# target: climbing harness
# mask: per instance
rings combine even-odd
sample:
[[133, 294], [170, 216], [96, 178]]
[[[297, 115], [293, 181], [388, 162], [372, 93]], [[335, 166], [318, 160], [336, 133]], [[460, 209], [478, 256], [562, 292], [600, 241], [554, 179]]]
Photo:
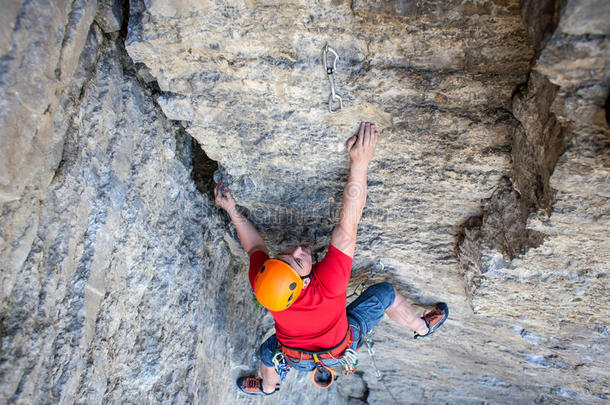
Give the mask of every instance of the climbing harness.
[[[323, 61], [327, 76], [330, 83], [331, 93], [329, 100], [329, 110], [331, 113], [335, 113], [341, 110], [343, 107], [342, 97], [337, 94], [333, 75], [336, 69], [337, 61], [339, 57], [336, 51], [332, 48], [327, 43], [323, 49]], [[339, 103], [339, 107], [333, 110], [333, 104], [337, 99]], [[331, 64], [329, 64], [329, 53], [331, 57], [334, 57]]]
[[336, 346], [327, 350], [321, 351], [310, 351], [298, 348], [289, 347], [278, 341], [278, 348], [291, 362], [296, 364], [304, 360], [307, 361], [315, 361], [316, 358], [324, 360], [338, 360], [353, 343], [353, 332], [351, 328], [348, 328], [345, 336], [341, 342]]
[[290, 365], [286, 360], [287, 357], [291, 363], [297, 364], [304, 360], [314, 362], [314, 368], [312, 372], [312, 382], [318, 387], [324, 389], [329, 387], [338, 377], [336, 371], [332, 368], [324, 364], [323, 360], [335, 360], [342, 366], [344, 375], [350, 374], [354, 372], [358, 364], [358, 360], [356, 352], [350, 348], [353, 342], [354, 332], [350, 326], [343, 340], [336, 346], [330, 349], [323, 351], [308, 351], [303, 349], [293, 348], [284, 345], [278, 341], [278, 348], [273, 358], [276, 372], [282, 380], [290, 369]]

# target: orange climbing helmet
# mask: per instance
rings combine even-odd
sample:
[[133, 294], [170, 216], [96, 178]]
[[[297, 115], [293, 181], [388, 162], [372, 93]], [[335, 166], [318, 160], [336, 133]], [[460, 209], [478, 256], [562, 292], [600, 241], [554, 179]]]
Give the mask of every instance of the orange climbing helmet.
[[267, 259], [259, 271], [254, 282], [254, 291], [257, 299], [261, 305], [272, 311], [282, 311], [291, 306], [301, 293], [303, 286], [303, 281], [297, 272], [289, 264], [277, 259]]

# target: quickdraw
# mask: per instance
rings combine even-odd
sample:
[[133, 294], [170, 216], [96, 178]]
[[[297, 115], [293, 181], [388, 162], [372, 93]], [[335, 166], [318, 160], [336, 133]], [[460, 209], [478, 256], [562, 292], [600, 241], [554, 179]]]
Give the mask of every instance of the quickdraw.
[[284, 354], [280, 350], [276, 350], [274, 357], [272, 359], [273, 365], [274, 363], [276, 373], [280, 376], [280, 381], [283, 381], [290, 370], [290, 365], [286, 361]]
[[377, 378], [378, 379], [382, 379], [383, 376], [377, 366], [375, 357], [374, 356], [375, 353], [370, 340], [369, 339], [369, 335], [365, 335], [365, 342], [367, 346], [367, 350], [372, 361], [373, 365], [375, 369], [375, 374]]
[[352, 374], [357, 368], [359, 362], [357, 353], [349, 347], [341, 359], [339, 359], [340, 364], [342, 365], [344, 374], [347, 375]]
[[384, 264], [379, 260], [372, 266], [370, 272], [364, 281], [354, 289], [354, 292], [348, 296], [347, 297], [348, 299], [355, 295], [359, 296], [363, 293], [365, 288], [364, 288], [366, 284], [375, 274], [383, 272], [385, 268]]
[[371, 332], [367, 335], [365, 335], [365, 341], [367, 346], [367, 350], [372, 361], [375, 371], [376, 378], [381, 382], [385, 389], [393, 400], [395, 404], [399, 404], [396, 398], [390, 390], [387, 385], [384, 377], [377, 366], [375, 357], [374, 356], [375, 352], [374, 352], [372, 339], [370, 339]]
[[[327, 43], [323, 49], [323, 60], [324, 66], [328, 79], [330, 83], [331, 90], [331, 94], [329, 98], [329, 110], [331, 113], [335, 113], [341, 110], [343, 107], [342, 97], [337, 94], [333, 75], [336, 69], [337, 65], [337, 61], [339, 57], [336, 51], [332, 48]], [[333, 110], [333, 102], [338, 100], [339, 104], [338, 108]], [[333, 56], [332, 64], [329, 63], [329, 54]]]

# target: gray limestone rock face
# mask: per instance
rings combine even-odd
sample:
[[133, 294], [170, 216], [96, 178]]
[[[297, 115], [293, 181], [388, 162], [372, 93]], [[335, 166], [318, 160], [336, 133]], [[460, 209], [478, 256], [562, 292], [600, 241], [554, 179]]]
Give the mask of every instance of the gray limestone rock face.
[[[227, 218], [208, 197], [212, 174], [228, 183], [239, 204], [264, 235], [273, 253], [294, 243], [311, 244], [317, 260], [323, 256], [336, 221], [349, 168], [344, 143], [362, 120], [375, 122], [382, 136], [369, 171], [368, 198], [360, 228], [349, 295], [363, 282], [389, 281], [421, 310], [441, 299], [449, 304], [452, 316], [432, 338], [413, 340], [411, 332], [384, 318], [372, 334], [375, 363], [362, 348], [358, 372], [341, 378], [328, 390], [316, 390], [306, 373], [291, 371], [273, 403], [325, 404], [406, 403], [604, 403], [608, 394], [608, 297], [610, 138], [604, 105], [609, 92], [608, 3], [602, 0], [578, 0], [241, 2], [102, 0], [65, 2], [9, 2], [0, 17], [0, 403], [263, 403], [237, 392], [234, 378], [258, 371], [257, 348], [273, 330], [272, 318], [256, 305], [246, 275], [247, 259]], [[321, 53], [327, 43], [339, 53], [334, 79], [345, 108], [334, 115], [328, 110], [329, 84]], [[366, 279], [378, 261], [385, 269]]]
[[124, 19], [123, 13], [126, 2], [123, 0], [100, 0], [98, 3], [98, 9], [95, 17], [95, 21], [105, 33], [112, 33], [120, 30], [122, 22]]
[[[605, 399], [604, 365], [608, 360], [607, 329], [609, 314], [603, 303], [608, 293], [609, 250], [606, 241], [609, 227], [608, 214], [610, 205], [607, 181], [610, 175], [610, 132], [605, 117], [605, 103], [610, 86], [608, 74], [608, 36], [595, 27], [605, 26], [609, 9], [608, 4], [569, 1], [560, 8], [560, 18], [556, 29], [548, 34], [527, 84], [518, 90], [513, 100], [513, 113], [520, 123], [513, 136], [512, 152], [515, 195], [512, 203], [517, 209], [500, 211], [505, 213], [518, 212], [527, 248], [518, 256], [507, 255], [494, 235], [504, 234], [493, 215], [483, 215], [478, 224], [470, 224], [459, 250], [476, 313], [499, 319], [517, 320], [515, 328], [535, 353], [527, 353], [528, 363], [523, 365], [524, 372], [538, 379], [542, 369], [549, 378], [549, 391], [541, 390], [539, 401], [554, 400], [594, 403]], [[575, 21], [585, 15], [579, 29], [590, 30], [588, 34], [574, 31]], [[589, 348], [582, 353], [574, 348], [585, 346]], [[560, 384], [562, 374], [572, 376]], [[540, 18], [550, 22], [554, 18]], [[537, 13], [545, 12], [542, 6]]]
[[74, 74], [96, 11], [97, 1], [59, 1], [52, 7], [41, 5], [36, 2], [11, 2], [2, 18], [2, 52], [0, 58], [0, 91], [2, 95], [0, 102], [0, 146], [0, 202], [18, 200], [26, 187], [35, 190], [40, 190], [43, 195], [61, 158], [64, 131], [54, 131], [57, 121], [67, 124], [67, 120], [60, 97], [67, 88], [73, 85]]
[[[52, 128], [53, 137], [63, 138], [63, 151], [48, 188], [24, 193], [20, 200], [1, 204], [1, 227], [2, 299], [0, 309], [0, 403], [159, 403], [163, 402], [188, 403], [230, 402], [235, 393], [232, 384], [234, 370], [250, 361], [251, 354], [234, 348], [254, 346], [263, 315], [251, 303], [242, 254], [230, 248], [234, 237], [226, 232], [226, 223], [212, 203], [197, 192], [190, 176], [190, 155], [184, 164], [184, 146], [177, 141], [181, 129], [167, 120], [135, 74], [136, 70], [117, 36], [105, 35], [93, 24], [71, 82], [76, 87], [60, 95], [70, 113], [68, 129], [61, 121]], [[254, 319], [258, 322], [242, 324], [241, 319]]]

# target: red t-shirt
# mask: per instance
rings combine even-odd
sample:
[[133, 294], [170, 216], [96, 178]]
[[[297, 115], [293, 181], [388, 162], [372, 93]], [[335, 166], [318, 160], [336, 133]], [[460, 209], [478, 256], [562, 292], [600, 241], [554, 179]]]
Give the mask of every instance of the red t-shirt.
[[[274, 319], [277, 338], [286, 346], [312, 351], [325, 350], [338, 345], [345, 337], [348, 326], [346, 311], [346, 298], [347, 286], [350, 278], [353, 259], [330, 245], [327, 253], [322, 261], [313, 265], [313, 276], [308, 287], [303, 290], [297, 300], [287, 309], [283, 311], [270, 311]], [[250, 258], [249, 279], [253, 288], [257, 273], [269, 256], [263, 252], [257, 250]]]

